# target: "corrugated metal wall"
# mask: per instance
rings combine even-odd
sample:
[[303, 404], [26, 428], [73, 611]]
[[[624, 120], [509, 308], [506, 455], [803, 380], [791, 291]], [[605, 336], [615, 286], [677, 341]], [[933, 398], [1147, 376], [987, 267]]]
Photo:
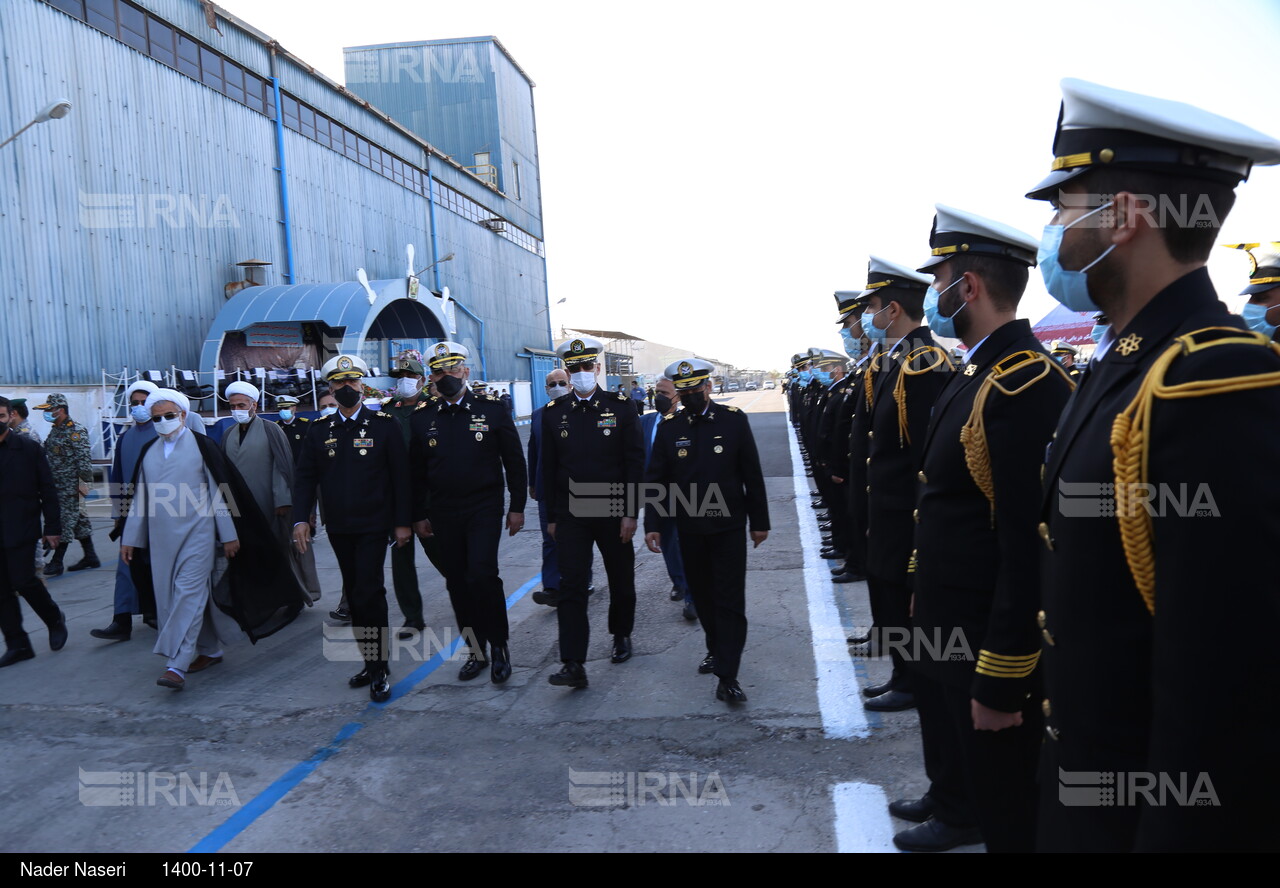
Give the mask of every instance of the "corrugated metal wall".
[[[0, 266], [9, 277], [4, 303], [10, 332], [0, 353], [0, 385], [95, 384], [102, 369], [195, 367], [206, 331], [224, 302], [223, 285], [241, 275], [234, 262], [255, 257], [274, 262], [268, 281], [282, 284], [285, 267], [272, 121], [37, 0], [6, 0], [0, 4], [0, 128], [7, 137], [55, 97], [66, 95], [74, 105], [68, 118], [35, 126], [0, 151]], [[427, 200], [308, 139], [285, 131], [297, 282], [351, 280], [360, 265], [375, 279], [401, 276], [406, 270], [404, 245], [414, 242], [419, 268], [432, 260]], [[461, 303], [483, 319], [490, 379], [528, 379], [528, 361], [515, 356], [526, 346], [547, 346], [545, 264], [541, 258], [473, 222], [437, 207], [439, 251], [457, 258], [440, 266], [441, 280]], [[282, 87], [415, 164], [427, 163], [423, 147], [286, 60], [278, 60]], [[196, 0], [149, 0], [146, 7], [267, 77], [270, 73], [266, 50], [230, 24], [221, 21], [222, 39], [208, 29]], [[443, 180], [497, 209], [492, 191], [437, 159], [431, 167]]]

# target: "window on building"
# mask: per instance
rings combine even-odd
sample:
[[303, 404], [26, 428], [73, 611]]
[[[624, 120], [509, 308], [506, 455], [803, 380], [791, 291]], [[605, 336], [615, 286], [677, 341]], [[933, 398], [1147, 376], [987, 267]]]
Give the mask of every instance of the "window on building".
[[146, 21], [147, 17], [143, 11], [127, 3], [120, 3], [118, 7], [119, 23], [119, 39], [128, 45], [144, 53], [148, 52], [148, 47]]
[[283, 123], [285, 127], [296, 132], [299, 128], [298, 116], [299, 110], [299, 105], [296, 100], [285, 94], [282, 98], [283, 119]]
[[148, 25], [148, 50], [150, 55], [157, 60], [171, 67], [176, 67], [175, 34], [172, 28], [153, 18], [149, 18]]
[[521, 197], [521, 192], [520, 169], [518, 163], [513, 160], [513, 170], [512, 197], [518, 201]]
[[52, 6], [70, 14], [82, 20], [85, 18], [85, 7], [84, 0], [48, 0]]
[[92, 26], [113, 36], [117, 36], [117, 28], [115, 8], [115, 0], [86, 0], [86, 12], [85, 21]]
[[224, 59], [223, 71], [225, 82], [225, 93], [228, 97], [241, 104], [245, 104], [244, 71], [240, 66]]
[[199, 45], [189, 37], [179, 34], [177, 46], [178, 62], [177, 67], [180, 72], [196, 80], [200, 80]]
[[244, 78], [245, 86], [245, 101], [246, 105], [257, 112], [264, 113], [266, 108], [265, 100], [266, 82], [261, 78], [249, 72], [245, 72]]
[[222, 93], [223, 87], [222, 58], [208, 48], [200, 47], [201, 82]]

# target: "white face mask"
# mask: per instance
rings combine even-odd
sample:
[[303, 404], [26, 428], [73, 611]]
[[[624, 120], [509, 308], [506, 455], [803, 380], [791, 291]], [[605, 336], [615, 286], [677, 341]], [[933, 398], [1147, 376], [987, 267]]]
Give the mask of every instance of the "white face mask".
[[553, 399], [560, 397], [569, 393], [570, 389], [569, 385], [562, 383], [558, 383], [547, 387], [549, 397]]
[[585, 395], [590, 393], [596, 387], [595, 374], [593, 371], [583, 371], [570, 374], [570, 382], [574, 389], [580, 394]]
[[320, 412], [320, 417], [329, 417], [333, 415], [337, 412], [337, 408], [331, 406], [323, 408]]
[[154, 425], [158, 434], [165, 436], [170, 435], [178, 430], [183, 424], [183, 420], [180, 416], [173, 419], [158, 419], [154, 420]]
[[233, 419], [240, 424], [245, 424], [249, 422], [252, 417], [250, 410], [232, 410]]
[[414, 396], [421, 390], [422, 384], [416, 377], [402, 377], [397, 380], [396, 387], [396, 395], [402, 398], [409, 398]]

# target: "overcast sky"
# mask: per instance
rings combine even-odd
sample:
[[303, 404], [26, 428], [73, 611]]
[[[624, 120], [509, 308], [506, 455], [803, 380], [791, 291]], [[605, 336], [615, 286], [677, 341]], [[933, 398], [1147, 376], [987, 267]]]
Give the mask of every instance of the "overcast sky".
[[[342, 46], [485, 35], [496, 35], [535, 82], [549, 284], [554, 326], [618, 329], [758, 369], [784, 369], [790, 354], [810, 346], [839, 348], [832, 292], [864, 285], [868, 253], [914, 266], [926, 257], [934, 203], [950, 204], [1006, 222], [1038, 237], [1050, 215], [1047, 205], [1022, 197], [1048, 171], [1062, 77], [1070, 76], [1196, 104], [1280, 137], [1276, 84], [1280, 79], [1280, 4], [1274, 0], [1069, 2], [745, 3], [658, 0], [641, 5], [493, 0], [467, 4], [410, 4], [397, 0], [223, 0], [222, 5], [340, 83], [344, 81]], [[1280, 168], [1256, 168], [1223, 231], [1223, 243], [1280, 239]], [[1250, 265], [1242, 254], [1219, 249], [1209, 269], [1227, 305], [1238, 311]], [[1036, 321], [1055, 305], [1034, 273], [1020, 313]]]

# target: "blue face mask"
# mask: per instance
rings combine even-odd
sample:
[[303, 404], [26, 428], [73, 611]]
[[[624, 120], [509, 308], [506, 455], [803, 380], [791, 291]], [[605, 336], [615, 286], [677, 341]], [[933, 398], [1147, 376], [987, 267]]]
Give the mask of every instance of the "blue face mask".
[[293, 411], [288, 409], [281, 409], [278, 411], [280, 419], [287, 422], [293, 420]]
[[846, 353], [850, 358], [856, 360], [860, 358], [862, 354], [862, 342], [860, 338], [853, 336], [851, 330], [846, 328], [841, 330], [841, 335], [843, 340]]
[[44, 411], [43, 417], [47, 422], [52, 423], [56, 421], [56, 418], [53, 412], [49, 411]]
[[798, 378], [799, 385], [802, 387], [809, 385], [813, 377], [812, 372], [805, 370], [803, 371], [799, 371]]
[[1268, 307], [1260, 304], [1249, 303], [1243, 307], [1241, 315], [1250, 330], [1261, 333], [1268, 337], [1273, 337], [1278, 327], [1267, 322]]
[[1043, 238], [1038, 251], [1037, 260], [1046, 288], [1050, 295], [1070, 310], [1080, 312], [1096, 312], [1100, 310], [1089, 294], [1087, 272], [1101, 261], [1116, 247], [1114, 243], [1093, 261], [1078, 271], [1063, 269], [1059, 263], [1059, 251], [1065, 230], [1113, 204], [1109, 202], [1087, 213], [1068, 225], [1049, 224], [1045, 226]]
[[813, 372], [813, 378], [825, 387], [829, 387], [833, 383], [832, 376], [829, 372], [819, 370]]
[[1091, 338], [1096, 343], [1100, 343], [1102, 338], [1109, 326], [1105, 324], [1095, 324], [1091, 330]]
[[873, 342], [885, 342], [887, 331], [876, 327], [873, 321], [876, 316], [889, 308], [887, 305], [878, 312], [865, 311], [862, 316], [862, 328], [869, 339]]
[[149, 409], [144, 405], [135, 405], [130, 408], [131, 416], [136, 423], [144, 423], [150, 421], [152, 417]]
[[927, 324], [934, 333], [945, 338], [959, 338], [954, 325], [954, 319], [968, 303], [963, 301], [958, 309], [949, 316], [939, 314], [939, 304], [941, 295], [947, 292], [963, 280], [963, 275], [939, 293], [933, 285], [927, 289], [924, 301], [924, 313]]
[[337, 408], [332, 406], [323, 408], [320, 412], [320, 416], [324, 419], [333, 415], [337, 412]]

